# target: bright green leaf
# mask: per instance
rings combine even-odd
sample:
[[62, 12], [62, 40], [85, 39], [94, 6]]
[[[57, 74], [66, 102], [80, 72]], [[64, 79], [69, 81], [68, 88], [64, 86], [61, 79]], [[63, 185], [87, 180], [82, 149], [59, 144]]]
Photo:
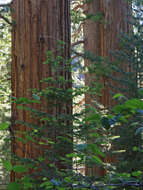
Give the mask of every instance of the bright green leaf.
[[96, 161], [97, 163], [102, 164], [102, 160], [98, 157], [94, 155], [93, 157], [92, 155], [92, 159]]
[[13, 167], [10, 161], [4, 160], [3, 163], [4, 168], [5, 168], [9, 171], [11, 171]]
[[20, 165], [16, 165], [13, 167], [13, 171], [20, 173], [27, 172], [29, 170], [24, 166]]
[[5, 130], [9, 128], [9, 124], [7, 122], [5, 123], [1, 123], [0, 126], [0, 130]]
[[21, 185], [20, 184], [15, 182], [12, 182], [8, 184], [8, 190], [21, 190]]
[[124, 97], [123, 94], [119, 93], [117, 95], [116, 93], [113, 97], [113, 99], [120, 98], [120, 97]]
[[142, 172], [140, 171], [136, 171], [132, 172], [132, 175], [136, 177], [143, 175], [142, 174]]

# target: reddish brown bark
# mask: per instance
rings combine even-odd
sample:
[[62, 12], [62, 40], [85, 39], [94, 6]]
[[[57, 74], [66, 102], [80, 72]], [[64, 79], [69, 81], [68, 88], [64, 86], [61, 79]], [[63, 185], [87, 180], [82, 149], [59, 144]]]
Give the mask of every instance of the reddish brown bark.
[[[117, 0], [119, 1], [111, 0], [92, 0], [86, 5], [85, 9], [85, 13], [88, 14], [96, 15], [99, 13], [101, 13], [104, 19], [96, 22], [89, 20], [86, 21], [84, 26], [85, 46], [84, 45], [85, 51], [90, 51], [96, 55], [106, 57], [108, 56], [112, 61], [112, 57], [110, 51], [114, 50], [119, 48], [119, 36], [121, 32], [128, 33], [129, 33], [130, 29], [129, 25], [126, 20], [127, 16], [130, 12], [130, 7], [129, 3], [128, 3], [123, 0]], [[104, 89], [102, 92], [102, 96], [99, 100], [101, 104], [103, 104], [106, 108], [110, 107], [113, 103], [112, 98], [109, 92], [109, 87], [105, 84], [106, 80], [109, 80], [106, 78], [102, 78], [102, 82], [104, 85]], [[86, 169], [86, 174], [90, 176], [90, 173], [101, 176], [104, 174], [104, 170], [100, 170], [97, 168], [92, 168], [92, 173], [88, 167]], [[88, 95], [87, 94], [85, 100], [86, 104], [92, 104], [92, 97]], [[87, 74], [86, 77], [86, 84], [88, 85], [93, 79]], [[93, 64], [86, 60], [85, 59], [85, 64], [88, 65]], [[107, 157], [106, 160], [108, 160]], [[111, 160], [111, 158], [108, 159]]]
[[[46, 52], [49, 50], [53, 51], [55, 56], [58, 55], [57, 46], [57, 40], [64, 41], [65, 43], [64, 47], [59, 54], [65, 58], [70, 58], [70, 9], [69, 0], [53, 0], [49, 1], [45, 0], [14, 0], [12, 6], [13, 9], [12, 18], [15, 24], [12, 30], [12, 91], [12, 95], [17, 98], [20, 97], [30, 97], [31, 93], [27, 91], [34, 88], [41, 89], [45, 86], [39, 82], [43, 78], [52, 76], [53, 74], [50, 66], [41, 63], [46, 60]], [[27, 158], [34, 158], [41, 154], [41, 152], [39, 149], [35, 148], [34, 144], [30, 143], [25, 144], [16, 140], [16, 138], [13, 138], [12, 143], [12, 152], [20, 157]], [[16, 136], [16, 130], [20, 130], [18, 131], [23, 132], [30, 129], [22, 125], [15, 124], [15, 120], [19, 120], [27, 122], [36, 122], [29, 115], [29, 113], [22, 110], [16, 110], [16, 104], [12, 104], [12, 135]], [[63, 69], [59, 74], [66, 79], [70, 79], [71, 76], [70, 73], [64, 70], [64, 63], [61, 63]], [[11, 179], [13, 180], [19, 176], [12, 172]], [[71, 103], [67, 107], [67, 112], [71, 114]], [[43, 110], [48, 109], [46, 103], [43, 102]], [[32, 105], [37, 109], [41, 109], [41, 105]], [[23, 137], [23, 135], [19, 135], [17, 136]], [[53, 112], [54, 115], [54, 109]]]

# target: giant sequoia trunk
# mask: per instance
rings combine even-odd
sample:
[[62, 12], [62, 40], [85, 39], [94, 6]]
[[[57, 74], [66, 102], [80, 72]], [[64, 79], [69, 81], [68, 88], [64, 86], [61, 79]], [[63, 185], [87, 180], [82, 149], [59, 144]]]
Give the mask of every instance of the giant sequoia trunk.
[[[12, 16], [14, 23], [12, 31], [12, 95], [17, 98], [22, 97], [31, 97], [32, 94], [27, 90], [35, 88], [40, 90], [45, 86], [39, 82], [43, 78], [52, 76], [53, 74], [50, 66], [42, 64], [46, 58], [46, 52], [49, 50], [53, 51], [54, 55], [58, 55], [57, 41], [65, 41], [64, 46], [60, 52], [60, 56], [64, 57], [67, 60], [70, 56], [70, 9], [69, 0], [14, 0], [12, 6], [13, 9]], [[16, 110], [16, 104], [12, 103], [12, 134], [15, 138], [12, 139], [12, 152], [17, 156], [21, 158], [35, 158], [41, 154], [41, 148], [35, 148], [34, 143], [25, 143], [18, 141], [16, 137], [23, 137], [21, 134], [30, 129], [23, 125], [14, 123], [17, 119], [26, 122], [32, 123], [32, 122], [36, 123], [37, 121], [29, 116], [29, 113], [23, 110]], [[61, 66], [63, 65], [63, 70], [59, 72], [61, 77], [62, 76], [67, 80], [71, 78], [70, 72], [64, 70], [64, 64], [62, 61]], [[71, 113], [72, 108], [69, 102], [68, 105], [64, 111], [64, 112]], [[20, 176], [12, 172], [11, 179], [12, 180], [16, 179], [14, 178]], [[48, 106], [43, 101], [42, 107], [44, 107], [43, 109], [48, 111]], [[41, 106], [35, 104], [33, 108], [41, 110]], [[22, 133], [17, 135], [17, 130]], [[70, 88], [70, 85], [63, 88]], [[62, 167], [59, 162], [59, 167]], [[47, 133], [48, 131], [48, 125], [47, 127]], [[53, 109], [53, 114], [55, 112]]]
[[[129, 33], [130, 29], [129, 25], [126, 20], [127, 16], [130, 12], [130, 7], [129, 3], [128, 3], [123, 0], [92, 0], [86, 5], [85, 9], [85, 13], [88, 15], [96, 15], [100, 13], [101, 17], [101, 20], [95, 22], [91, 20], [87, 20], [84, 27], [85, 44], [84, 49], [85, 47], [85, 51], [90, 51], [96, 55], [99, 56], [107, 57], [108, 56], [111, 60], [113, 59], [110, 52], [112, 50], [118, 49], [119, 47], [119, 36], [121, 32], [128, 33]], [[102, 78], [101, 80], [104, 86], [104, 90], [102, 90], [102, 97], [97, 99], [107, 108], [114, 104], [113, 103], [112, 98], [109, 92], [110, 88], [107, 84], [107, 78]], [[96, 175], [100, 175], [100, 176], [104, 174], [104, 170], [100, 170], [99, 168], [95, 168], [89, 169], [91, 168], [86, 167], [86, 174], [88, 175], [91, 173]], [[86, 104], [91, 104], [92, 106], [92, 98], [90, 95], [86, 95]], [[86, 79], [86, 81], [87, 86], [91, 81], [91, 76], [89, 77], [87, 73], [85, 81]], [[86, 60], [85, 59], [85, 64], [88, 65], [93, 64]]]

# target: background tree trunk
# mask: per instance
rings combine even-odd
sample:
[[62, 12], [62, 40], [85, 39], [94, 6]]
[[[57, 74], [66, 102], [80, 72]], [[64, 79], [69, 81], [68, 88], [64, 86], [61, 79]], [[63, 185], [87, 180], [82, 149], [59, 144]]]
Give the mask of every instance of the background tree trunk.
[[[129, 33], [130, 29], [129, 25], [127, 22], [126, 17], [127, 19], [127, 14], [131, 13], [131, 8], [129, 4], [123, 0], [117, 0], [119, 1], [111, 0], [92, 0], [86, 5], [85, 9], [85, 13], [87, 14], [96, 15], [100, 13], [103, 17], [103, 19], [96, 22], [89, 20], [86, 21], [84, 26], [85, 46], [84, 45], [85, 51], [90, 51], [96, 55], [98, 56], [109, 57], [111, 61], [113, 59], [110, 52], [111, 50], [115, 50], [119, 49], [119, 36], [121, 32], [128, 33]], [[113, 103], [112, 98], [109, 92], [110, 88], [107, 85], [107, 78], [101, 78], [102, 82], [104, 86], [104, 88], [102, 91], [102, 96], [99, 101], [102, 104], [107, 108], [111, 106]], [[87, 165], [86, 170], [86, 175], [90, 175], [91, 173], [100, 176], [104, 175], [104, 170], [100, 169], [97, 167], [90, 169]], [[92, 97], [88, 95], [86, 95], [85, 102], [87, 104], [93, 104], [92, 101]], [[85, 80], [87, 85], [91, 82], [91, 78], [92, 77], [87, 74]], [[85, 60], [85, 64], [87, 65], [92, 64], [87, 60]], [[108, 160], [108, 158], [105, 159]]]
[[[70, 58], [70, 4], [70, 0], [53, 0], [49, 1], [45, 0], [14, 0], [12, 6], [13, 9], [12, 18], [15, 24], [12, 30], [12, 92], [12, 96], [17, 98], [22, 97], [31, 97], [32, 93], [27, 90], [35, 88], [41, 90], [44, 86], [40, 82], [41, 78], [49, 77], [53, 75], [52, 71], [49, 65], [42, 64], [46, 59], [46, 52], [49, 50], [53, 51], [55, 56], [58, 55], [58, 51], [57, 42], [59, 40], [65, 42], [64, 47], [60, 55], [66, 58]], [[26, 143], [20, 142], [15, 138], [13, 138], [12, 143], [12, 152], [16, 155], [21, 158], [34, 158], [42, 152], [38, 149], [36, 149], [32, 143]], [[29, 113], [22, 110], [16, 110], [16, 104], [12, 103], [12, 124], [11, 128], [12, 132], [12, 135], [16, 136], [16, 130], [20, 130], [18, 131], [23, 132], [30, 129], [24, 126], [19, 124], [15, 124], [15, 120], [19, 120], [30, 123], [35, 121], [29, 116]], [[60, 74], [66, 79], [71, 79], [71, 74], [63, 69], [63, 70]], [[16, 177], [20, 177], [16, 173], [12, 173], [11, 178], [12, 182]], [[70, 102], [67, 108], [67, 112], [71, 113], [72, 108]], [[41, 105], [33, 105], [35, 109], [41, 109]], [[43, 109], [48, 109], [46, 103], [45, 104]], [[23, 137], [23, 135], [18, 135], [18, 137]], [[62, 63], [63, 67], [64, 69], [64, 63]]]

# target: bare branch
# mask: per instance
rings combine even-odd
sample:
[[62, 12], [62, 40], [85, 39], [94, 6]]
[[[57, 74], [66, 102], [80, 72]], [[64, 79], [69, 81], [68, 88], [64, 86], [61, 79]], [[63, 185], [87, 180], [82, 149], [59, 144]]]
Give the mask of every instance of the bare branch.
[[7, 18], [0, 14], [0, 18], [4, 20], [7, 24], [12, 25], [12, 24]]
[[81, 44], [85, 42], [84, 40], [79, 40], [81, 41], [78, 41], [72, 44], [72, 48], [73, 47], [77, 45]]
[[77, 52], [74, 50], [71, 51], [78, 57], [83, 57], [85, 55], [79, 52]]
[[75, 55], [71, 57], [72, 60], [78, 58], [80, 56], [77, 55]]

